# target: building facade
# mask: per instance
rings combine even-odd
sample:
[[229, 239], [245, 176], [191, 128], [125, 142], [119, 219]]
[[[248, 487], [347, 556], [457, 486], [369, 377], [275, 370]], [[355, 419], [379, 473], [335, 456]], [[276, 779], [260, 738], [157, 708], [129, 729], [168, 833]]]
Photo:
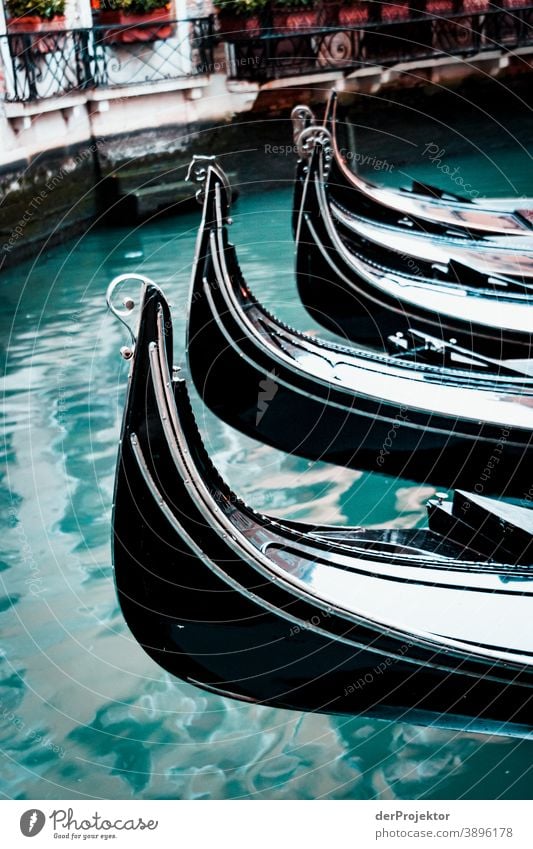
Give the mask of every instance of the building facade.
[[208, 129], [229, 124], [247, 110], [278, 113], [297, 99], [322, 99], [330, 86], [356, 92], [376, 92], [383, 87], [430, 83], [451, 84], [471, 74], [493, 75], [529, 72], [533, 43], [533, 6], [520, 0], [502, 0], [499, 6], [484, 0], [401, 0], [392, 3], [358, 0], [348, 3], [323, 2], [301, 10], [270, 4], [245, 16], [237, 1], [219, 17], [209, 0], [173, 0], [170, 6], [152, 9], [154, 0], [140, 0], [144, 13], [98, 8], [101, 2], [117, 6], [121, 0], [64, 0], [56, 0], [60, 12], [50, 19], [17, 14], [17, 0], [2, 0], [0, 10], [0, 268], [46, 243], [63, 238], [97, 214], [128, 211], [137, 216], [148, 215], [191, 191], [183, 186], [183, 171], [195, 141]]

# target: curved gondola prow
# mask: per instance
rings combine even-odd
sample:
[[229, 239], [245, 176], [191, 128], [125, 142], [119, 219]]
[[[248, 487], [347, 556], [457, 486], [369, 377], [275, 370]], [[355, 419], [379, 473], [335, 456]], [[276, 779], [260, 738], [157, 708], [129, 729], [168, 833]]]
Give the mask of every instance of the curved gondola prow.
[[[106, 294], [107, 305], [114, 315], [128, 330], [131, 340], [131, 345], [121, 347], [120, 352], [123, 358], [130, 362], [130, 371], [128, 389], [122, 426], [122, 437], [133, 424], [131, 420], [134, 413], [140, 408], [135, 402], [139, 384], [145, 382], [149, 365], [145, 354], [149, 341], [153, 341], [156, 318], [155, 310], [164, 309], [164, 319], [166, 354], [168, 361], [172, 362], [173, 350], [173, 338], [169, 307], [161, 291], [150, 278], [139, 274], [127, 273], [118, 276], [111, 281]], [[114, 303], [118, 288], [128, 281], [140, 285], [140, 294], [138, 302], [139, 319], [135, 332], [126, 319], [133, 315], [133, 311], [137, 304], [131, 295], [125, 295], [122, 302], [123, 308], [116, 307]]]
[[[322, 135], [305, 131], [301, 138], [302, 154], [309, 158], [302, 195], [303, 223], [297, 245], [297, 281], [301, 299], [312, 316], [330, 329], [359, 342], [386, 344], [384, 340], [397, 332], [410, 332], [412, 323], [416, 329], [435, 335], [447, 334], [458, 339], [461, 346], [491, 356], [498, 350], [500, 359], [528, 357], [531, 341], [530, 304], [527, 293], [509, 291], [504, 298], [488, 273], [482, 292], [479, 285], [461, 284], [451, 276], [441, 284], [425, 275], [414, 260], [415, 273], [409, 269], [397, 271], [373, 256], [364, 236], [345, 232], [341, 223], [334, 220], [329, 195], [335, 158], [332, 154], [330, 134], [322, 128]], [[336, 289], [332, 298], [332, 283]]]
[[[167, 671], [181, 678], [239, 698], [247, 699], [246, 684], [230, 693], [216, 663], [217, 654], [204, 654], [204, 635], [211, 630], [210, 613], [221, 600], [221, 583], [206, 565], [210, 557], [229, 563], [231, 555], [224, 541], [205, 524], [196, 496], [198, 474], [218, 504], [225, 498], [231, 505], [230, 491], [212, 465], [195, 422], [185, 381], [172, 367], [172, 324], [169, 306], [160, 288], [146, 279], [141, 295], [139, 328], [130, 368], [129, 384], [119, 447], [114, 497], [112, 549], [116, 590], [123, 616], [132, 634], [148, 655]], [[227, 623], [229, 628], [244, 608], [240, 594], [228, 593], [224, 598], [224, 610], [220, 612], [222, 626]]]
[[308, 159], [307, 150], [308, 140], [321, 132], [322, 127], [326, 127], [326, 120], [320, 125], [311, 109], [302, 104], [295, 107], [291, 113], [294, 145], [298, 155], [295, 173], [292, 214], [292, 228], [295, 241], [299, 238], [300, 220], [305, 192], [305, 179], [308, 169]]
[[[121, 429], [121, 446], [128, 433], [138, 425], [133, 420], [134, 411], [138, 411], [137, 396], [140, 384], [146, 383], [149, 366], [144, 352], [147, 347], [147, 336], [153, 333], [155, 317], [154, 313], [155, 305], [162, 296], [161, 290], [145, 275], [134, 273], [125, 273], [114, 278], [107, 288], [106, 301], [108, 308], [127, 330], [130, 336], [130, 344], [120, 347], [120, 355], [130, 363], [129, 379]], [[172, 327], [168, 305], [163, 297], [166, 312], [165, 323], [166, 354], [168, 361], [172, 361], [173, 340]], [[123, 296], [121, 308], [115, 305], [118, 292], [126, 282], [136, 284], [140, 289], [137, 303], [130, 293]], [[115, 476], [115, 497], [122, 452], [122, 447], [117, 457], [117, 472]], [[137, 325], [134, 330], [131, 322], [136, 307], [138, 311]]]
[[[196, 183], [199, 187], [196, 193], [196, 199], [202, 206], [202, 217], [197, 237], [191, 277], [189, 296], [189, 312], [187, 324], [187, 346], [190, 340], [192, 307], [197, 299], [202, 297], [206, 258], [210, 255], [208, 244], [212, 228], [225, 228], [225, 224], [232, 223], [229, 214], [231, 202], [231, 186], [225, 173], [215, 156], [193, 156], [185, 179]], [[221, 215], [217, 213], [216, 201], [215, 196], [217, 186], [219, 191]]]
[[332, 148], [336, 162], [342, 163], [350, 173], [354, 173], [347, 167], [346, 159], [341, 152], [338, 140], [337, 132], [338, 112], [338, 94], [334, 89], [330, 94], [326, 107], [323, 122], [323, 127], [327, 130], [330, 135]]
[[[162, 459], [162, 446], [157, 444], [154, 434], [154, 406], [149, 347], [155, 343], [157, 323], [163, 309], [165, 357], [172, 362], [172, 326], [169, 309], [158, 288], [149, 278], [125, 274], [113, 280], [108, 289], [108, 303], [116, 317], [126, 323], [110, 302], [118, 287], [127, 280], [141, 284], [139, 303], [139, 321], [135, 333], [127, 323], [134, 345], [120, 350], [122, 356], [131, 363], [116, 466], [112, 522], [112, 556], [116, 589], [120, 607], [130, 631], [149, 655], [160, 663], [159, 649], [170, 642], [166, 633], [166, 618], [172, 613], [164, 604], [165, 593], [169, 594], [165, 576], [155, 575], [145, 565], [159, 547], [158, 556], [171, 547], [150, 488], [159, 477], [158, 468]], [[128, 295], [122, 302], [130, 313], [137, 304]], [[180, 673], [185, 676], [184, 665]]]
[[307, 195], [311, 171], [316, 174], [316, 165], [311, 169], [311, 164], [316, 158], [317, 147], [323, 154], [322, 177], [327, 179], [333, 158], [333, 152], [330, 133], [324, 126], [316, 124], [311, 124], [298, 135], [297, 147], [299, 156], [297, 165], [293, 201], [293, 234], [297, 251], [300, 238], [302, 223], [302, 216], [308, 214]]
[[198, 235], [191, 279], [187, 328], [187, 351], [194, 344], [197, 333], [204, 330], [202, 323], [205, 314], [205, 296], [206, 286], [210, 288], [218, 287], [218, 276], [213, 270], [213, 251], [210, 242], [215, 237], [222, 247], [221, 251], [229, 284], [233, 290], [239, 292], [240, 301], [251, 303], [255, 300], [240, 269], [235, 248], [228, 235], [228, 226], [232, 224], [232, 219], [229, 215], [232, 191], [229, 181], [224, 171], [215, 157], [204, 157], [208, 160], [205, 172], [191, 178], [201, 183], [201, 188], [197, 194], [197, 199], [203, 204], [202, 219]]
[[[160, 448], [154, 448], [156, 440], [150, 439], [151, 434], [157, 433], [161, 422], [173, 421], [173, 432], [169, 438], [180, 439], [185, 444], [197, 470], [204, 480], [209, 480], [211, 489], [216, 489], [220, 496], [235, 501], [229, 486], [215, 468], [204, 445], [193, 414], [185, 379], [181, 373], [181, 367], [173, 365], [173, 333], [170, 307], [162, 290], [148, 278], [142, 278], [143, 285], [140, 303], [139, 330], [131, 360], [129, 383], [120, 442], [119, 459], [134, 435], [140, 445], [144, 443], [149, 465], [155, 474]], [[123, 274], [121, 281], [132, 276]]]
[[309, 126], [316, 123], [316, 119], [312, 110], [306, 104], [298, 104], [291, 112], [291, 118], [293, 130], [293, 140], [295, 145], [297, 145], [301, 132]]
[[[344, 189], [353, 204], [357, 202], [357, 191], [364, 187], [369, 188], [377, 188], [377, 184], [370, 180], [365, 180], [361, 183], [361, 179], [356, 170], [348, 165], [347, 157], [342, 151], [339, 143], [338, 132], [338, 108], [339, 104], [338, 93], [333, 89], [328, 100], [324, 116], [323, 127], [329, 133], [332, 152], [331, 181], [333, 185], [337, 185], [340, 189]], [[353, 163], [357, 162], [356, 150], [352, 148], [349, 153]]]
[[[319, 124], [312, 110], [308, 107], [304, 105], [298, 105], [292, 110], [291, 115], [293, 126], [294, 143], [297, 145], [301, 132], [309, 126]], [[331, 89], [328, 95], [321, 125], [333, 134], [335, 130], [338, 100], [338, 93], [336, 89]]]

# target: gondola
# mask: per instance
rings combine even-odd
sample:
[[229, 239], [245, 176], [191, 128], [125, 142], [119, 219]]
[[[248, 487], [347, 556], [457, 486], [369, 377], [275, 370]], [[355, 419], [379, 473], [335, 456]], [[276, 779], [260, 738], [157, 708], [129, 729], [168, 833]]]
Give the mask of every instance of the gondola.
[[364, 244], [367, 251], [380, 254], [393, 269], [412, 273], [415, 268], [417, 273], [443, 282], [448, 276], [450, 282], [464, 285], [484, 287], [502, 295], [512, 292], [527, 294], [533, 299], [533, 239], [526, 245], [526, 240], [510, 239], [506, 237], [494, 237], [486, 240], [468, 241], [415, 233], [409, 233], [393, 227], [376, 223], [350, 213], [328, 198], [332, 218], [346, 233], [347, 238]]
[[405, 254], [408, 270], [394, 268], [382, 249], [343, 227], [333, 216], [328, 201], [328, 172], [332, 158], [329, 133], [311, 127], [305, 148], [305, 158], [299, 161], [294, 203], [294, 222], [297, 245], [297, 281], [301, 299], [313, 317], [333, 330], [361, 343], [382, 345], [384, 339], [399, 332], [403, 333], [414, 328], [447, 338], [456, 338], [463, 347], [503, 358], [529, 358], [533, 333], [533, 302], [530, 290], [517, 288], [517, 282], [485, 275], [472, 269], [448, 267], [440, 270], [440, 277], [429, 278], [423, 264]]
[[[341, 152], [337, 137], [337, 96], [334, 91], [329, 98], [323, 125], [331, 133], [333, 149], [331, 180], [337, 197], [345, 202], [350, 209], [354, 205], [359, 210], [364, 209], [369, 218], [409, 229], [417, 228], [425, 232], [450, 232], [475, 237], [491, 234], [520, 235], [533, 235], [533, 198], [486, 198], [472, 199], [460, 197], [420, 183], [415, 183], [412, 189], [397, 191], [376, 186], [350, 170]], [[314, 116], [298, 106], [295, 116], [301, 127], [313, 120]]]
[[191, 376], [203, 400], [222, 419], [252, 437], [287, 452], [313, 460], [322, 460], [358, 469], [364, 468], [450, 487], [473, 488], [483, 478], [483, 491], [522, 495], [529, 487], [529, 473], [525, 469], [533, 427], [533, 380], [496, 361], [472, 356], [456, 345], [444, 345], [425, 336], [418, 356], [426, 361], [411, 362], [398, 357], [334, 344], [294, 331], [267, 312], [248, 289], [227, 233], [228, 197], [223, 174], [214, 160], [196, 157], [190, 175], [199, 181], [204, 210], [198, 236], [189, 307], [188, 330], [188, 359]]
[[[356, 238], [365, 242], [371, 251], [380, 251], [387, 256], [390, 264], [398, 270], [410, 271], [415, 267], [418, 274], [441, 277], [447, 270], [457, 282], [467, 281], [478, 285], [491, 274], [498, 277], [493, 286], [500, 290], [533, 292], [533, 233], [520, 237], [480, 235], [473, 239], [466, 231], [432, 232], [412, 226], [412, 222], [383, 223], [377, 210], [378, 220], [368, 218], [373, 209], [362, 203], [360, 193], [352, 192], [350, 209], [336, 198], [339, 193], [335, 178], [335, 168], [331, 162], [329, 166], [327, 198], [332, 218]], [[293, 111], [294, 139], [296, 148], [301, 148], [307, 134], [313, 134], [314, 115], [306, 106], [298, 106]], [[334, 131], [335, 125], [325, 117], [330, 130], [330, 147], [339, 154]], [[360, 214], [361, 208], [367, 211], [367, 216]]]
[[[123, 355], [132, 361], [118, 457], [113, 512], [113, 561], [120, 608], [134, 637], [153, 660], [174, 676], [221, 696], [282, 708], [341, 714], [366, 714], [381, 718], [524, 737], [532, 737], [533, 653], [531, 614], [533, 603], [533, 571], [497, 555], [497, 537], [488, 557], [429, 530], [369, 530], [286, 523], [256, 513], [233, 494], [220, 477], [205, 450], [193, 416], [185, 378], [173, 367], [171, 315], [162, 291], [143, 277], [140, 321], [134, 346], [123, 347]], [[481, 511], [486, 526], [498, 520], [499, 502], [476, 500], [473, 510]], [[507, 504], [507, 524], [524, 532], [524, 517]], [[114, 292], [129, 274], [112, 282], [107, 301], [113, 304]], [[473, 497], [460, 492], [461, 505]], [[128, 296], [124, 301], [129, 310], [134, 301]]]

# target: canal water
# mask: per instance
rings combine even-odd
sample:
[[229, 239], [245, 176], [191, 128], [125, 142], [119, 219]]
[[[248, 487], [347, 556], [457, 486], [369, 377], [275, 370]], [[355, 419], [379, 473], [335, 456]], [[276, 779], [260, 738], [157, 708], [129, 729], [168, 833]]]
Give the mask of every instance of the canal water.
[[[115, 459], [128, 368], [117, 352], [127, 341], [123, 328], [105, 312], [104, 291], [112, 276], [127, 271], [146, 273], [164, 287], [173, 305], [177, 358], [182, 355], [188, 285], [198, 212], [129, 228], [91, 228], [79, 239], [4, 274], [0, 285], [2, 361], [5, 372], [5, 401], [3, 410], [2, 559], [0, 566], [0, 621], [3, 635], [0, 659], [0, 737], [4, 755], [2, 793], [14, 798], [277, 799], [532, 798], [531, 771], [533, 743], [356, 718], [308, 715], [241, 704], [204, 693], [165, 674], [143, 653], [129, 633], [117, 605], [110, 559], [110, 519]], [[195, 395], [194, 406], [208, 448], [218, 468], [245, 501], [276, 516], [325, 522], [404, 527], [423, 526], [430, 486], [304, 461], [265, 447], [215, 420]], [[232, 232], [246, 277], [261, 300], [283, 319], [301, 329], [325, 335], [304, 312], [295, 294], [290, 216], [290, 187], [270, 192], [244, 194], [235, 205]], [[493, 145], [456, 138], [441, 157], [481, 194], [533, 193], [530, 160], [517, 136], [528, 129], [522, 125], [512, 134], [495, 132]], [[411, 178], [437, 183], [450, 191], [449, 175], [422, 152], [425, 144], [440, 140], [404, 127], [403, 137], [396, 127], [394, 140], [360, 129], [360, 151], [395, 164], [392, 169], [361, 163], [368, 176], [397, 185]]]

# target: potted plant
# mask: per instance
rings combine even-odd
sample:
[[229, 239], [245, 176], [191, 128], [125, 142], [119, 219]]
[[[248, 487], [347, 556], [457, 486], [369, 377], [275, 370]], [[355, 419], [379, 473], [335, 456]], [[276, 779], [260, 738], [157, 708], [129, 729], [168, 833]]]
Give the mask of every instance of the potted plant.
[[463, 7], [464, 12], [476, 14], [487, 12], [489, 7], [489, 0], [464, 0]]
[[6, 7], [8, 14], [7, 24], [9, 32], [39, 32], [45, 30], [59, 30], [65, 28], [65, 18], [64, 14], [65, 0], [6, 0]]
[[[8, 13], [7, 24], [7, 30], [9, 34], [45, 33], [65, 30], [65, 0], [6, 0], [6, 9]], [[32, 39], [32, 48], [38, 53], [48, 53], [59, 48], [58, 37], [46, 34]], [[22, 39], [17, 38], [11, 41], [11, 49], [14, 54], [18, 55], [24, 52], [28, 45], [23, 43]]]
[[173, 32], [171, 9], [170, 3], [162, 4], [162, 0], [101, 0], [98, 20], [99, 24], [106, 25], [118, 25], [104, 32], [103, 41], [107, 43], [121, 43], [148, 42], [169, 38]]
[[410, 4], [409, 0], [395, 0], [392, 2], [384, 2], [381, 6], [381, 20], [384, 22], [392, 22], [404, 19], [408, 19], [410, 15]]
[[216, 9], [219, 23], [221, 35], [233, 34], [235, 35], [240, 34], [250, 37], [257, 37], [261, 31], [261, 14], [268, 5], [268, 0], [222, 0], [216, 3]]
[[349, 4], [342, 4], [342, 5], [339, 11], [339, 23], [340, 25], [349, 27], [368, 22], [369, 16], [368, 4], [363, 0], [359, 0], [359, 2], [353, 2]]
[[303, 30], [312, 28], [317, 26], [318, 20], [318, 12], [323, 3], [317, 3], [316, 0], [280, 0], [280, 2], [275, 4], [273, 8], [273, 18], [272, 16], [273, 27], [277, 32], [288, 33], [295, 30]]
[[452, 14], [456, 5], [455, 0], [428, 0], [426, 6], [426, 10], [429, 14], [437, 16], [444, 16]]

